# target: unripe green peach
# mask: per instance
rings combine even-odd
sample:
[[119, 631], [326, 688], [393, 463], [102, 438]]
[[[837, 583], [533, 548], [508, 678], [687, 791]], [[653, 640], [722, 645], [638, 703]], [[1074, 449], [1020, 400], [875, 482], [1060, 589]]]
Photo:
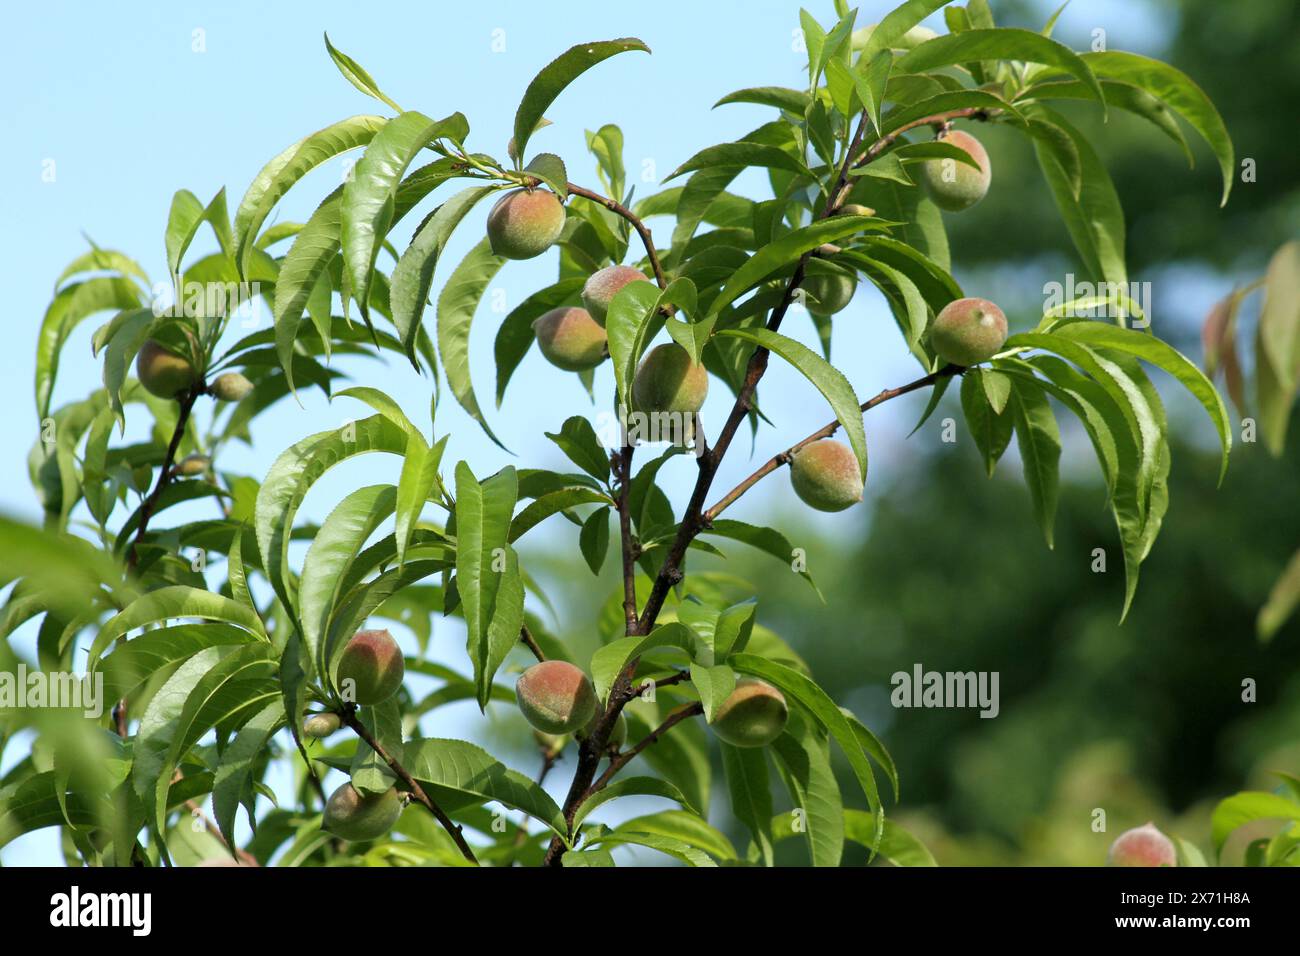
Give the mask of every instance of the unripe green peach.
[[991, 167], [987, 152], [977, 139], [964, 131], [950, 130], [937, 137], [937, 141], [958, 147], [971, 156], [978, 165], [978, 169], [952, 158], [940, 158], [928, 160], [922, 164], [922, 175], [936, 204], [947, 211], [960, 211], [970, 207], [983, 198], [989, 189], [991, 178]]
[[849, 274], [837, 271], [833, 273], [820, 273], [809, 275], [802, 283], [803, 290], [814, 300], [807, 302], [807, 309], [816, 315], [827, 316], [835, 314], [847, 307], [857, 288], [856, 278]]
[[584, 285], [581, 296], [584, 305], [594, 321], [603, 327], [606, 322], [609, 307], [615, 295], [628, 284], [639, 281], [645, 282], [649, 281], [641, 271], [635, 268], [623, 265], [616, 265], [601, 269], [589, 276]]
[[738, 679], [734, 690], [718, 709], [711, 729], [725, 742], [738, 747], [760, 747], [768, 745], [780, 736], [788, 720], [788, 707], [784, 697], [778, 689], [763, 681], [752, 677], [743, 677]]
[[303, 732], [305, 736], [318, 739], [327, 737], [339, 729], [341, 725], [341, 720], [338, 714], [326, 712], [309, 715], [304, 721]]
[[930, 343], [933, 350], [943, 360], [961, 366], [972, 366], [988, 360], [1003, 348], [1008, 336], [1008, 327], [1005, 315], [997, 305], [983, 298], [969, 297], [952, 301], [940, 311], [931, 326]]
[[542, 254], [560, 237], [565, 221], [565, 210], [558, 197], [547, 189], [518, 189], [508, 193], [496, 202], [487, 218], [487, 233], [493, 254], [515, 260], [530, 259]]
[[1144, 825], [1124, 832], [1113, 843], [1108, 854], [1107, 865], [1121, 867], [1177, 867], [1177, 854], [1173, 843], [1150, 822]]
[[574, 307], [562, 307], [548, 311], [533, 322], [532, 326], [541, 352], [550, 363], [566, 371], [581, 371], [597, 367], [607, 355], [607, 337], [604, 329], [585, 309]]
[[212, 381], [210, 389], [215, 398], [221, 401], [238, 401], [248, 396], [253, 390], [254, 386], [252, 382], [242, 374], [237, 372], [225, 372], [218, 376]]
[[875, 209], [861, 204], [853, 203], [849, 203], [841, 207], [838, 214], [841, 215], [849, 215], [869, 217], [877, 215]]
[[791, 483], [798, 497], [812, 508], [825, 512], [836, 512], [844, 510], [861, 501], [864, 485], [855, 454], [848, 445], [829, 439], [821, 439], [803, 447], [793, 455], [790, 467]]
[[211, 460], [208, 456], [196, 453], [188, 456], [174, 466], [175, 473], [184, 477], [195, 477], [203, 474], [211, 467]]
[[708, 392], [708, 375], [703, 365], [695, 363], [685, 348], [675, 342], [659, 345], [646, 355], [636, 373], [633, 383], [633, 398], [638, 409], [644, 412], [670, 412], [682, 414], [694, 414], [702, 407]]
[[355, 703], [363, 705], [378, 704], [395, 694], [401, 685], [404, 677], [404, 660], [401, 650], [387, 629], [359, 631], [351, 638], [340, 656], [337, 671], [337, 685], [346, 698]]
[[146, 341], [138, 353], [136, 361], [136, 375], [141, 385], [150, 393], [160, 398], [171, 399], [190, 388], [196, 380], [196, 373], [192, 364], [185, 358], [173, 352], [152, 339]]
[[559, 754], [569, 741], [568, 735], [562, 735], [550, 734], [534, 729], [533, 734], [534, 740], [542, 750], [553, 755]]
[[393, 787], [378, 795], [362, 796], [349, 782], [342, 785], [329, 796], [324, 813], [323, 828], [350, 842], [360, 842], [375, 839], [390, 830], [400, 816], [402, 809], [401, 797]]
[[596, 711], [598, 700], [592, 683], [581, 669], [565, 661], [551, 660], [533, 665], [523, 672], [515, 686], [519, 708], [530, 724], [535, 728], [548, 734], [568, 734], [585, 728]]

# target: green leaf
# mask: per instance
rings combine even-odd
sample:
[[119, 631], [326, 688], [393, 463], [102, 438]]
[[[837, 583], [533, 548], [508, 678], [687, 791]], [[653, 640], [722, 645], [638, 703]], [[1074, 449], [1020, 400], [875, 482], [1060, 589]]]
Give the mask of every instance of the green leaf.
[[689, 627], [679, 622], [672, 622], [657, 627], [646, 637], [627, 637], [613, 641], [597, 650], [591, 657], [591, 675], [599, 699], [605, 703], [617, 677], [629, 663], [650, 650], [663, 647], [672, 647], [685, 651], [688, 656], [694, 656], [697, 641], [695, 635]]
[[[775, 529], [757, 526], [736, 520], [719, 518], [714, 520], [702, 533], [715, 535], [744, 543], [766, 553], [792, 569], [797, 556], [795, 548], [785, 535]], [[825, 600], [808, 570], [796, 571], [813, 589], [820, 599]]]
[[[378, 704], [362, 708], [358, 718], [370, 732], [382, 749], [399, 762], [404, 759], [404, 749], [402, 729], [402, 712], [396, 697], [391, 697]], [[398, 779], [384, 760], [363, 740], [358, 740], [350, 770], [351, 783], [363, 796], [384, 794]]]
[[547, 518], [557, 513], [566, 513], [575, 506], [592, 503], [610, 503], [608, 496], [588, 488], [577, 487], [563, 489], [540, 496], [523, 509], [513, 520], [510, 527], [509, 540], [513, 544], [529, 530]]
[[642, 41], [633, 38], [576, 44], [542, 69], [527, 87], [516, 113], [513, 130], [513, 152], [516, 157], [524, 157], [529, 138], [543, 118], [545, 112], [564, 89], [579, 76], [595, 65], [616, 54], [632, 50], [651, 51]]
[[769, 106], [803, 116], [811, 100], [808, 92], [782, 87], [758, 87], [739, 90], [722, 97], [714, 104], [713, 108], [730, 103], [746, 103]]
[[546, 437], [559, 446], [569, 459], [598, 481], [607, 483], [610, 473], [609, 455], [602, 446], [589, 420], [581, 416], [572, 416], [564, 422], [559, 433], [545, 433]]
[[892, 10], [872, 29], [860, 56], [859, 62], [870, 62], [879, 52], [888, 50], [903, 38], [905, 34], [933, 12], [946, 5], [949, 0], [907, 0]]
[[1270, 640], [1300, 605], [1300, 551], [1297, 551], [1291, 558], [1282, 573], [1274, 583], [1264, 605], [1260, 608], [1257, 618], [1257, 632], [1261, 640]]
[[827, 401], [844, 430], [857, 459], [861, 476], [865, 479], [867, 468], [867, 448], [860, 404], [852, 387], [844, 375], [814, 352], [795, 340], [763, 328], [721, 330], [718, 335], [738, 337], [752, 342], [784, 358], [818, 388]]
[[1300, 382], [1300, 242], [1292, 241], [1281, 246], [1271, 258], [1265, 275], [1264, 294], [1256, 335], [1258, 416], [1267, 447], [1275, 457], [1280, 457], [1283, 451], [1295, 394]]
[[1056, 67], [1073, 76], [1091, 90], [1095, 99], [1105, 108], [1105, 98], [1099, 82], [1088, 62], [1064, 45], [1033, 31], [1016, 28], [976, 29], [940, 36], [919, 45], [902, 56], [897, 63], [898, 71], [906, 73], [921, 73], [947, 66], [982, 60], [1007, 59], [1038, 63]]
[[125, 383], [131, 363], [147, 338], [155, 320], [151, 309], [144, 308], [122, 313], [113, 322], [118, 326], [106, 346], [104, 354], [103, 379], [111, 407], [121, 430], [125, 430], [124, 408], [121, 399], [121, 391]]
[[746, 292], [778, 271], [791, 265], [807, 253], [828, 242], [834, 242], [865, 230], [881, 228], [882, 222], [874, 217], [852, 216], [835, 216], [791, 231], [765, 246], [748, 259], [731, 277], [709, 307], [708, 315], [715, 316]]
[[404, 766], [421, 785], [433, 789], [429, 796], [453, 814], [457, 804], [463, 806], [485, 801], [493, 801], [528, 814], [543, 823], [559, 836], [567, 836], [563, 814], [552, 798], [531, 780], [501, 763], [479, 747], [463, 741], [444, 739], [411, 740], [406, 746]]
[[1219, 802], [1214, 809], [1211, 821], [1213, 840], [1216, 854], [1220, 853], [1229, 836], [1238, 828], [1254, 821], [1264, 819], [1279, 819], [1300, 821], [1300, 804], [1277, 794], [1260, 791], [1244, 791], [1233, 795]]
[[86, 318], [101, 311], [133, 310], [141, 305], [140, 288], [127, 278], [99, 277], [71, 285], [57, 293], [44, 314], [38, 334], [35, 376], [35, 393], [38, 419], [44, 419], [48, 416], [51, 397], [58, 370], [61, 350], [71, 332]]
[[249, 251], [253, 248], [263, 222], [288, 190], [309, 172], [333, 157], [370, 142], [378, 130], [387, 122], [387, 118], [371, 115], [358, 115], [336, 122], [296, 142], [267, 163], [254, 178], [239, 205], [234, 218], [234, 233], [237, 241], [236, 258], [242, 274], [246, 268]]
[[1221, 206], [1226, 205], [1231, 189], [1235, 172], [1234, 150], [1227, 129], [1209, 97], [1186, 75], [1171, 65], [1130, 52], [1120, 51], [1085, 53], [1082, 58], [1097, 76], [1117, 80], [1142, 88], [1178, 112], [1209, 144], [1218, 161], [1223, 181]]
[[1128, 278], [1124, 252], [1126, 235], [1123, 211], [1110, 175], [1085, 136], [1061, 115], [1044, 107], [1038, 107], [1034, 114], [1047, 120], [1070, 137], [1080, 164], [1077, 183], [1061, 165], [1057, 153], [1040, 139], [1033, 140], [1037, 158], [1068, 230], [1084, 264], [1091, 276], [1127, 288]]
[[346, 273], [351, 285], [351, 293], [358, 303], [364, 317], [368, 315], [370, 279], [379, 249], [395, 218], [396, 194], [400, 180], [417, 154], [431, 143], [441, 138], [462, 139], [469, 129], [463, 117], [458, 113], [436, 121], [421, 113], [413, 111], [399, 114], [378, 130], [343, 186], [341, 206], [341, 244]]
[[634, 818], [619, 825], [613, 832], [653, 834], [674, 839], [708, 853], [718, 860], [731, 863], [737, 860], [736, 850], [726, 835], [710, 825], [696, 813], [685, 810], [670, 810]]
[[[844, 808], [837, 780], [831, 766], [828, 742], [800, 721], [788, 728], [771, 746], [782, 778], [791, 797], [809, 847], [812, 864], [817, 867], [834, 867], [840, 865], [844, 841]], [[791, 812], [791, 821], [797, 818]]]
[[169, 274], [174, 277], [181, 271], [181, 260], [203, 222], [208, 221], [219, 241], [223, 253], [232, 252], [232, 240], [224, 186], [206, 207], [188, 190], [181, 189], [173, 196], [165, 237]]
[[495, 191], [493, 186], [477, 186], [463, 190], [441, 205], [417, 231], [392, 271], [390, 298], [394, 325], [414, 365], [416, 335], [431, 286], [436, 265], [452, 232], [463, 218], [482, 198]]
[[220, 833], [232, 837], [235, 833], [237, 809], [242, 801], [248, 810], [250, 826], [256, 823], [254, 815], [253, 774], [255, 763], [265, 752], [273, 735], [285, 724], [284, 702], [277, 699], [268, 704], [246, 723], [223, 752], [215, 774], [212, 795], [214, 816]]
[[659, 851], [682, 861], [693, 867], [715, 867], [715, 863], [708, 855], [684, 842], [673, 838], [654, 834], [620, 830], [599, 836], [590, 841], [590, 846], [603, 846], [625, 844], [638, 845]]
[[1220, 483], [1226, 474], [1232, 441], [1231, 424], [1221, 396], [1199, 368], [1166, 343], [1151, 335], [1098, 322], [1079, 321], [1062, 323], [1052, 327], [1051, 333], [1096, 347], [1113, 349], [1133, 355], [1160, 368], [1175, 378], [1199, 401], [1215, 426], [1221, 444]]
[[1012, 434], [1012, 415], [1000, 413], [993, 408], [982, 381], [983, 369], [972, 369], [963, 376], [961, 388], [961, 400], [964, 414], [973, 438], [984, 460], [987, 473], [991, 477], [997, 462], [1009, 445]]
[[691, 680], [698, 692], [705, 711], [706, 722], [712, 723], [716, 717], [718, 708], [726, 701], [735, 688], [736, 678], [733, 670], [725, 664], [705, 665], [692, 662], [690, 668]]
[[752, 833], [764, 865], [772, 866], [774, 862], [772, 827], [772, 803], [768, 770], [763, 748], [738, 748], [725, 743], [720, 743], [724, 773], [726, 777], [733, 815]]
[[207, 623], [164, 626], [148, 630], [129, 640], [120, 642], [116, 648], [104, 658], [99, 669], [104, 675], [105, 700], [135, 699], [154, 676], [175, 668], [199, 652], [210, 647], [248, 644], [258, 640], [252, 632], [228, 623]]
[[671, 800], [698, 814], [698, 809], [691, 806], [686, 796], [673, 783], [653, 777], [639, 776], [626, 778], [614, 782], [586, 799], [576, 810], [573, 825], [575, 834], [587, 816], [600, 806], [612, 800], [627, 796], [649, 796], [660, 797]]
[[369, 73], [354, 60], [334, 47], [331, 43], [326, 32], [324, 36], [326, 46], [330, 56], [336, 66], [345, 78], [360, 91], [388, 105], [396, 112], [401, 113], [401, 108], [381, 91]]
[[369, 452], [384, 451], [399, 455], [405, 452], [409, 439], [408, 433], [381, 414], [309, 436], [286, 449], [276, 460], [259, 488], [254, 507], [255, 528], [263, 566], [275, 592], [287, 610], [297, 607], [288, 565], [288, 548], [294, 519], [298, 508], [312, 484], [329, 469], [343, 460]]
[[198, 618], [235, 624], [264, 641], [268, 640], [264, 625], [257, 613], [245, 605], [222, 595], [184, 585], [172, 585], [149, 592], [139, 597], [102, 625], [91, 645], [88, 655], [91, 668], [97, 668], [101, 656], [113, 641], [133, 630], [173, 618]]
[[[900, 867], [932, 867], [938, 865], [929, 850], [912, 834], [891, 820], [885, 820], [879, 842], [878, 851], [881, 856]], [[849, 808], [845, 813], [845, 829], [846, 837], [870, 849], [876, 828], [873, 815]]]
[[1045, 536], [1049, 548], [1054, 546], [1054, 523], [1059, 491], [1059, 460], [1061, 447], [1059, 430], [1054, 415], [1042, 389], [1023, 379], [1016, 379], [1009, 400], [1010, 414], [1014, 424], [1026, 482], [1029, 488], [1035, 516]]
[[[511, 520], [518, 493], [517, 475], [513, 467], [507, 467], [481, 483], [476, 480], [467, 464], [460, 462], [456, 468], [456, 525], [457, 543], [456, 566], [457, 584], [467, 628], [467, 644], [480, 694], [480, 706], [486, 706], [489, 686], [495, 673], [489, 627], [496, 611], [498, 593], [509, 574], [509, 553], [507, 546]], [[511, 640], [518, 640], [518, 626]]]
[[437, 342], [448, 384], [460, 405], [477, 421], [491, 440], [504, 449], [486, 422], [476, 398], [470, 376], [469, 347], [471, 325], [486, 287], [505, 262], [504, 258], [493, 255], [488, 241], [485, 237], [467, 254], [448, 279], [439, 296], [437, 306]]
[[333, 679], [326, 666], [330, 655], [324, 639], [340, 593], [343, 576], [375, 530], [393, 514], [396, 506], [397, 490], [393, 485], [374, 485], [357, 489], [349, 494], [331, 511], [314, 536], [304, 561], [298, 596], [298, 602], [304, 645], [322, 679]]
[[[1162, 101], [1139, 87], [1122, 82], [1100, 78], [1100, 82], [1108, 104], [1125, 110], [1147, 120], [1179, 146], [1190, 165], [1194, 165], [1194, 158], [1182, 130], [1169, 107]], [[1060, 98], [1069, 99], [1092, 99], [1092, 92], [1080, 82], [1070, 79], [1056, 79], [1029, 87], [1018, 96], [1019, 100], [1036, 100]]]
[[761, 167], [785, 170], [803, 176], [811, 177], [810, 171], [797, 157], [777, 147], [763, 144], [739, 141], [720, 144], [701, 150], [663, 179], [667, 182], [690, 171], [723, 167], [745, 168], [750, 167]]
[[650, 283], [631, 282], [614, 296], [607, 313], [606, 324], [609, 351], [613, 368], [619, 404], [629, 409], [632, 405], [630, 392], [637, 362], [645, 343], [649, 337], [646, 333], [655, 316], [655, 310], [660, 298], [659, 290]]
[[579, 546], [584, 558], [593, 574], [599, 574], [607, 553], [610, 539], [609, 520], [610, 508], [598, 508], [584, 521], [579, 538]]

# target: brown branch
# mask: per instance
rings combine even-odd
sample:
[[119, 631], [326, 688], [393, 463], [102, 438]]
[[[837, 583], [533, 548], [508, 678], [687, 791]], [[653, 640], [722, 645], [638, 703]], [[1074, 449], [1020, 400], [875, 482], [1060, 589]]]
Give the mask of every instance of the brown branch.
[[603, 206], [629, 222], [641, 238], [657, 283], [661, 289], [666, 288], [667, 281], [658, 256], [650, 230], [641, 219], [629, 209], [615, 200], [572, 183], [568, 183], [567, 188], [570, 195], [580, 196]]
[[609, 766], [599, 779], [589, 787], [580, 803], [606, 787], [618, 772], [645, 749], [658, 741], [663, 734], [682, 721], [703, 713], [703, 704], [696, 702], [678, 708], [670, 713], [661, 724], [630, 749], [622, 752], [610, 762]]
[[539, 662], [543, 662], [547, 659], [540, 646], [526, 624], [521, 627], [520, 639], [528, 648], [533, 654]]
[[630, 445], [625, 445], [614, 459], [616, 477], [619, 481], [617, 509], [619, 519], [624, 596], [625, 634], [634, 634], [638, 617], [635, 578], [637, 556], [632, 535], [629, 502], [632, 463], [634, 448]]
[[[816, 441], [830, 437], [840, 428], [840, 422], [836, 419], [792, 446], [775, 455], [703, 513], [702, 520], [706, 527], [725, 510], [761, 479], [783, 465], [788, 464], [799, 450]], [[903, 386], [884, 390], [859, 406], [863, 413], [885, 402], [933, 384], [941, 379], [965, 371], [961, 366], [949, 364], [938, 370]]]
[[389, 754], [355, 715], [355, 708], [349, 705], [341, 715], [343, 722], [350, 728], [381, 758], [408, 789], [416, 801], [429, 810], [449, 834], [459, 850], [466, 860], [476, 865], [478, 861], [463, 835], [461, 827], [453, 822], [447, 815], [428, 795], [422, 787], [398, 761]]

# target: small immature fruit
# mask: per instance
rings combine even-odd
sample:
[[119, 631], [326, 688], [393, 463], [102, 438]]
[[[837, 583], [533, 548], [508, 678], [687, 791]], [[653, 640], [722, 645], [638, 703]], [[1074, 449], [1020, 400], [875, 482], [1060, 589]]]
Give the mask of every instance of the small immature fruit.
[[931, 327], [930, 344], [937, 355], [946, 361], [957, 365], [969, 367], [988, 360], [1003, 348], [1008, 335], [1008, 327], [1006, 317], [999, 307], [986, 299], [969, 297], [952, 301], [940, 311]]
[[581, 669], [565, 661], [551, 660], [535, 664], [523, 672], [516, 685], [517, 700], [522, 713], [533, 727], [548, 734], [565, 734], [584, 729], [592, 718], [599, 703], [592, 683]]
[[210, 385], [210, 389], [215, 398], [221, 401], [233, 402], [241, 400], [249, 395], [253, 390], [254, 386], [252, 382], [242, 374], [237, 372], [225, 372], [215, 378]]
[[348, 841], [359, 842], [374, 839], [386, 833], [397, 822], [402, 810], [401, 798], [395, 789], [391, 788], [381, 794], [363, 797], [349, 782], [342, 785], [329, 796], [324, 813], [323, 828]]
[[644, 412], [670, 412], [682, 414], [694, 414], [702, 407], [708, 392], [708, 374], [703, 365], [695, 363], [685, 348], [675, 342], [659, 345], [646, 355], [636, 373], [633, 383], [633, 398], [638, 409]]
[[341, 725], [341, 720], [338, 714], [326, 712], [310, 715], [304, 720], [303, 731], [304, 736], [318, 739], [327, 737], [339, 729]]
[[487, 233], [493, 254], [516, 260], [530, 259], [542, 254], [558, 239], [563, 229], [566, 216], [564, 208], [557, 196], [547, 189], [518, 189], [508, 193], [497, 201], [487, 217]]
[[808, 276], [802, 283], [803, 289], [814, 300], [807, 303], [808, 310], [817, 315], [828, 316], [842, 311], [852, 299], [857, 287], [856, 279], [851, 275], [837, 271], [833, 273], [821, 273]]
[[825, 512], [840, 512], [861, 501], [864, 485], [855, 454], [848, 445], [829, 439], [822, 439], [805, 446], [794, 454], [790, 467], [791, 483], [798, 497], [812, 508]]
[[544, 751], [553, 755], [559, 754], [567, 744], [569, 739], [568, 735], [560, 735], [550, 734], [534, 729], [533, 737], [538, 746]]
[[358, 631], [349, 641], [340, 656], [337, 673], [337, 685], [346, 697], [351, 690], [351, 702], [363, 705], [378, 704], [395, 694], [401, 685], [404, 677], [404, 660], [401, 650], [387, 629]]
[[738, 747], [760, 747], [768, 745], [780, 736], [788, 720], [788, 707], [784, 697], [778, 689], [763, 681], [752, 677], [743, 677], [738, 679], [734, 690], [718, 709], [711, 729], [725, 742]]
[[581, 371], [597, 367], [607, 355], [607, 340], [604, 328], [584, 309], [575, 307], [561, 307], [549, 311], [534, 321], [532, 325], [541, 353], [553, 365], [567, 371]]
[[174, 469], [176, 474], [186, 477], [195, 477], [203, 474], [211, 467], [211, 460], [208, 456], [200, 454], [191, 454], [178, 463]]
[[1108, 854], [1107, 865], [1122, 867], [1177, 867], [1177, 854], [1173, 843], [1150, 822], [1144, 825], [1124, 832], [1113, 843]]
[[839, 211], [839, 215], [844, 215], [863, 216], [868, 217], [876, 215], [876, 210], [870, 207], [852, 202], [841, 207]]
[[645, 282], [649, 281], [641, 271], [635, 268], [623, 265], [615, 265], [598, 270], [587, 279], [581, 293], [582, 301], [593, 320], [603, 327], [605, 325], [609, 307], [615, 295], [628, 284], [639, 281]]
[[975, 204], [987, 193], [991, 179], [991, 167], [987, 152], [977, 139], [964, 131], [950, 130], [940, 135], [936, 141], [959, 147], [978, 163], [978, 169], [951, 158], [931, 159], [922, 164], [922, 175], [936, 204], [947, 211], [961, 211]]
[[147, 340], [139, 351], [136, 361], [137, 378], [146, 390], [159, 398], [172, 399], [188, 389], [195, 383], [196, 375], [193, 365], [185, 358], [169, 350], [154, 340]]

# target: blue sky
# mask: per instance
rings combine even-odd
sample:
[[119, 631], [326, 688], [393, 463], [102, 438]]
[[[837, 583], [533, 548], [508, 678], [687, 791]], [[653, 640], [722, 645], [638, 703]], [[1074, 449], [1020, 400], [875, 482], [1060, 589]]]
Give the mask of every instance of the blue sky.
[[[25, 4], [9, 11], [4, 53], [12, 80], [0, 96], [8, 145], [0, 154], [1, 261], [6, 265], [11, 302], [6, 346], [0, 354], [0, 435], [11, 452], [0, 460], [0, 513], [39, 519], [24, 462], [37, 428], [31, 389], [36, 333], [58, 272], [86, 246], [81, 234], [137, 257], [156, 280], [165, 274], [162, 234], [172, 194], [187, 187], [205, 201], [224, 185], [232, 208], [263, 163], [299, 137], [350, 114], [386, 111], [342, 80], [324, 51], [322, 31], [364, 66], [398, 104], [436, 116], [459, 110], [471, 121], [470, 147], [503, 157], [519, 95], [539, 68], [575, 42], [632, 35], [645, 40], [654, 55], [627, 53], [599, 66], [567, 90], [547, 114], [555, 124], [533, 137], [532, 148], [564, 156], [572, 181], [599, 188], [582, 132], [613, 121], [624, 129], [629, 180], [643, 196], [696, 149], [730, 139], [771, 118], [771, 110], [743, 105], [709, 109], [725, 92], [753, 85], [802, 85], [806, 61], [793, 42], [799, 19], [796, 3], [737, 1], [703, 3], [566, 2], [562, 8], [523, 4], [311, 3]], [[493, 409], [492, 339], [500, 319], [485, 305], [476, 321], [470, 356], [474, 379], [495, 430], [517, 459], [497, 450], [448, 398], [439, 412], [437, 435], [451, 431], [447, 462], [467, 459], [481, 476], [509, 463], [561, 467], [563, 460], [542, 432], [556, 430], [567, 415], [596, 413], [575, 377], [556, 372], [533, 351], [519, 370], [500, 410]], [[880, 298], [865, 288], [837, 322], [834, 348], [854, 386], [864, 396], [917, 376]], [[328, 402], [309, 391], [302, 408], [284, 401], [254, 425], [255, 450], [236, 445], [219, 465], [260, 478], [281, 449], [304, 435], [366, 412], [353, 401]], [[796, 373], [775, 363], [763, 390], [778, 430], [761, 435], [756, 455], [764, 458], [830, 420], [825, 403]], [[1081, 49], [1094, 26], [1105, 25], [1115, 46], [1144, 50], [1155, 33], [1146, 8], [1109, 0], [1076, 0], [1059, 22], [1056, 37]], [[385, 388], [427, 430], [430, 383], [403, 363], [343, 365], [361, 382]], [[100, 367], [90, 356], [89, 335], [107, 316], [85, 322], [64, 350], [55, 404], [81, 397], [99, 385]], [[397, 460], [341, 466], [310, 494], [302, 517], [320, 519], [358, 481], [396, 480]], [[507, 265], [494, 284], [510, 308], [554, 276], [554, 255]], [[914, 396], [882, 408], [870, 424], [873, 454], [902, 440], [925, 402]], [[300, 183], [280, 206], [277, 217], [302, 221], [343, 173], [335, 161]], [[20, 839], [2, 852], [5, 863], [57, 862], [54, 830]], [[736, 516], [762, 522], [788, 496], [781, 475], [739, 506]], [[481, 235], [482, 210], [461, 226], [445, 261], [454, 263]], [[728, 488], [754, 467], [741, 440], [717, 483]], [[693, 466], [682, 460], [663, 476], [679, 507], [688, 492]], [[725, 388], [715, 381], [704, 421], [720, 422], [729, 406]], [[463, 666], [451, 628], [438, 632], [436, 656]], [[814, 344], [808, 317], [796, 312], [783, 331]], [[878, 20], [894, 3], [861, 3], [859, 25]], [[808, 8], [825, 23], [834, 17], [829, 0]], [[597, 395], [610, 393], [608, 367], [597, 377]], [[669, 225], [651, 221], [665, 242]], [[996, 299], [996, 288], [973, 292]], [[16, 642], [27, 651], [30, 633]]]

